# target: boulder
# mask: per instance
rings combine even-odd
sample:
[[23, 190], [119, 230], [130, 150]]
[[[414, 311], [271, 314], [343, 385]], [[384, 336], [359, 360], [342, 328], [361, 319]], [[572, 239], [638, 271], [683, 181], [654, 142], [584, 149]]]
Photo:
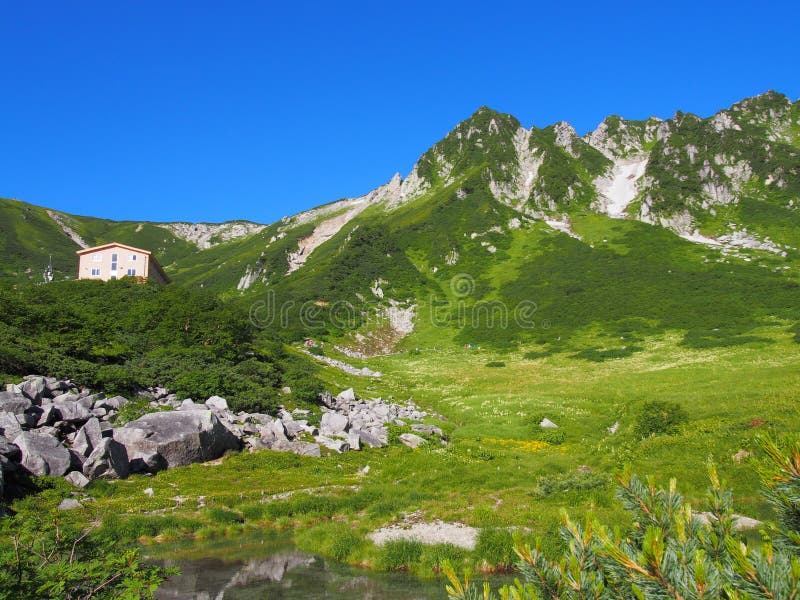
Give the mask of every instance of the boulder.
[[422, 445], [426, 443], [425, 439], [415, 434], [409, 433], [404, 433], [399, 436], [399, 440], [406, 446], [412, 449], [415, 449]]
[[287, 436], [291, 439], [293, 439], [306, 432], [307, 421], [296, 421], [292, 420], [283, 422], [283, 426]]
[[107, 410], [118, 410], [124, 406], [128, 403], [127, 399], [121, 396], [116, 396], [112, 398], [106, 398], [99, 400], [95, 404], [95, 408], [104, 408]]
[[550, 420], [547, 418], [543, 418], [539, 425], [542, 428], [558, 428], [558, 426]]
[[99, 446], [103, 438], [99, 421], [96, 417], [92, 417], [85, 423], [77, 433], [72, 444], [72, 449], [84, 456], [89, 456], [94, 449]]
[[337, 434], [345, 431], [348, 425], [348, 416], [334, 412], [326, 412], [322, 414], [320, 429], [323, 434]]
[[33, 404], [30, 399], [25, 396], [21, 393], [2, 391], [0, 394], [0, 411], [4, 411], [13, 414], [24, 414], [25, 410], [30, 408]]
[[168, 466], [166, 461], [161, 455], [156, 452], [138, 452], [131, 456], [129, 455], [130, 472], [135, 473], [154, 473], [167, 468]]
[[228, 404], [226, 399], [216, 395], [212, 396], [206, 400], [205, 405], [212, 410], [221, 411], [225, 411], [229, 410]]
[[355, 432], [351, 431], [348, 435], [348, 439], [347, 439], [350, 450], [359, 451], [361, 448], [361, 443], [360, 436]]
[[4, 436], [0, 434], [0, 455], [4, 456], [11, 460], [19, 460], [21, 455], [19, 447]]
[[382, 448], [384, 445], [378, 437], [371, 433], [367, 431], [361, 430], [350, 431], [358, 436], [360, 443], [372, 447]]
[[356, 400], [355, 394], [353, 388], [346, 389], [336, 396], [337, 403], [341, 402], [342, 403], [354, 403]]
[[65, 476], [64, 479], [76, 487], [83, 488], [87, 486], [91, 482], [82, 472], [78, 471], [72, 471]]
[[[219, 420], [213, 412], [206, 410], [182, 410], [174, 412], [160, 412], [147, 414], [114, 431], [114, 439], [126, 446], [129, 454], [156, 452], [164, 458], [169, 468], [216, 459], [226, 451], [240, 448], [240, 442]], [[118, 436], [118, 432], [128, 430]]]
[[55, 438], [48, 435], [34, 432], [23, 432], [15, 438], [14, 443], [19, 447], [22, 456], [21, 465], [34, 475], [41, 475], [62, 476], [66, 474], [70, 467], [72, 459], [68, 450]]
[[112, 439], [106, 438], [102, 438], [101, 442], [94, 449], [88, 457], [83, 465], [83, 473], [90, 479], [95, 479], [101, 477], [113, 479], [123, 479], [127, 478], [130, 472], [128, 455], [124, 446]]
[[32, 377], [19, 386], [20, 391], [35, 404], [39, 404], [47, 389], [47, 380], [43, 377]]
[[69, 390], [69, 386], [66, 382], [53, 379], [48, 379], [46, 384], [47, 396], [56, 396], [68, 390]]
[[67, 392], [54, 397], [52, 402], [76, 402], [80, 398], [79, 394], [75, 393]]
[[412, 424], [411, 427], [412, 431], [426, 435], [436, 435], [443, 438], [443, 433], [441, 429], [437, 427], [432, 425], [418, 424]]
[[275, 451], [290, 452], [303, 456], [320, 457], [321, 455], [320, 446], [315, 443], [296, 441], [291, 442], [287, 441], [278, 440], [271, 445], [271, 450]]
[[66, 498], [58, 505], [57, 510], [72, 510], [78, 508], [82, 506], [79, 501], [73, 498]]
[[330, 392], [326, 390], [325, 392], [319, 395], [320, 400], [323, 405], [329, 408], [334, 408], [335, 402]]
[[325, 447], [340, 453], [346, 452], [350, 450], [350, 446], [347, 441], [340, 439], [335, 439], [329, 438], [323, 435], [318, 435], [315, 439], [318, 444]]
[[93, 416], [89, 408], [78, 402], [78, 398], [72, 394], [66, 394], [54, 399], [53, 404], [60, 416], [62, 421], [73, 423], [79, 423], [87, 421]]
[[61, 417], [57, 410], [51, 403], [42, 407], [42, 411], [38, 419], [36, 426], [39, 427], [51, 425], [57, 421]]

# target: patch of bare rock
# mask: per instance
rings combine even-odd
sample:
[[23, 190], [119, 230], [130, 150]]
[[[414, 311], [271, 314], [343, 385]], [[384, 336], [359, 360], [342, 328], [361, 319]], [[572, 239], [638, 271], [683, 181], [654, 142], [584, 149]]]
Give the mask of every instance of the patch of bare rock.
[[134, 473], [154, 473], [160, 470], [218, 459], [227, 451], [243, 449], [291, 452], [300, 455], [318, 457], [324, 453], [356, 451], [366, 447], [383, 447], [389, 443], [389, 425], [410, 425], [411, 432], [400, 434], [399, 441], [412, 449], [436, 440], [444, 443], [445, 436], [439, 427], [418, 422], [432, 416], [410, 401], [402, 405], [378, 399], [358, 399], [351, 388], [334, 397], [327, 392], [321, 396], [323, 414], [319, 424], [309, 423], [307, 411], [281, 409], [276, 416], [231, 411], [225, 398], [214, 395], [201, 404], [158, 389], [149, 391], [151, 412], [124, 424], [116, 424], [120, 409], [129, 402], [121, 396], [109, 398], [75, 386], [69, 381], [30, 375], [18, 384], [12, 384], [0, 393], [0, 495], [16, 495], [24, 478], [30, 475], [45, 475], [63, 477], [78, 488], [97, 478], [123, 479]]

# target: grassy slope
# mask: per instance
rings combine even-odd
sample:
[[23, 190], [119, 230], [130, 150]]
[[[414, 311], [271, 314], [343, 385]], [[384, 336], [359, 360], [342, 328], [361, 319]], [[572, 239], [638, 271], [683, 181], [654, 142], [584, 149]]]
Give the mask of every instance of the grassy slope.
[[[401, 446], [312, 459], [266, 452], [234, 455], [215, 465], [196, 465], [146, 477], [95, 486], [91, 491], [98, 501], [92, 510], [109, 518], [120, 535], [179, 535], [187, 528], [205, 536], [241, 530], [242, 525], [224, 524], [224, 517], [198, 507], [200, 495], [208, 507], [226, 508], [248, 526], [293, 527], [302, 546], [328, 552], [328, 537], [356, 533], [342, 559], [379, 566], [384, 554], [360, 538], [368, 531], [396, 518], [400, 511], [424, 510], [426, 517], [459, 520], [479, 527], [522, 526], [547, 537], [545, 546], [555, 551], [554, 529], [559, 509], [566, 507], [576, 516], [589, 511], [611, 523], [625, 519], [613, 500], [612, 473], [629, 463], [639, 473], [654, 473], [662, 482], [675, 475], [690, 501], [698, 505], [706, 485], [704, 464], [712, 455], [734, 491], [739, 511], [750, 516], [769, 517], [759, 498], [757, 481], [748, 462], [736, 463], [731, 458], [740, 448], [751, 449], [756, 434], [797, 431], [800, 420], [793, 408], [800, 379], [796, 369], [800, 348], [785, 332], [765, 331], [774, 341], [771, 351], [745, 346], [713, 350], [685, 349], [676, 334], [651, 338], [643, 342], [647, 349], [635, 356], [604, 363], [593, 363], [561, 355], [535, 360], [524, 359], [524, 348], [509, 355], [455, 348], [386, 357], [368, 363], [386, 373], [381, 381], [352, 378], [331, 370], [325, 374], [336, 389], [354, 384], [360, 394], [409, 398], [448, 417], [441, 425], [453, 436], [449, 448], [432, 445], [414, 452]], [[690, 420], [676, 434], [639, 441], [632, 432], [635, 416], [645, 400], [676, 400], [689, 410]], [[544, 413], [567, 435], [560, 447], [531, 443], [536, 430], [531, 421]], [[270, 495], [295, 490], [297, 497], [271, 500]], [[622, 425], [616, 435], [609, 435], [605, 428], [618, 420]], [[506, 367], [488, 368], [486, 362], [500, 359]], [[591, 467], [592, 475], [579, 475], [580, 465]], [[156, 490], [153, 499], [141, 493], [148, 486]], [[414, 567], [430, 576], [430, 564]], [[366, 463], [372, 468], [367, 475], [359, 473]], [[176, 507], [174, 496], [188, 499]], [[167, 508], [166, 517], [151, 512]], [[151, 514], [129, 521], [125, 516]], [[310, 496], [301, 491], [317, 487]]]
[[59, 227], [48, 215], [44, 208], [13, 200], [0, 200], [0, 278], [18, 281], [31, 280], [37, 282], [43, 281], [41, 276], [48, 263], [49, 255], [52, 255], [54, 272], [62, 277], [74, 277], [77, 272], [77, 258], [74, 252], [80, 248], [63, 233]]
[[[345, 359], [358, 366], [366, 365], [385, 373], [381, 380], [351, 377], [326, 367], [322, 375], [333, 390], [354, 386], [360, 395], [415, 399], [422, 406], [445, 416], [446, 421], [431, 420], [452, 435], [448, 448], [434, 443], [414, 452], [401, 446], [311, 459], [272, 453], [236, 454], [213, 466], [197, 465], [148, 477], [95, 486], [91, 493], [99, 500], [95, 507], [119, 536], [172, 538], [193, 530], [200, 538], [255, 527], [291, 528], [300, 546], [352, 562], [386, 569], [390, 556], [363, 539], [366, 532], [396, 519], [401, 512], [423, 510], [427, 518], [458, 520], [479, 527], [526, 527], [530, 536], [545, 536], [545, 549], [555, 552], [558, 512], [566, 506], [575, 516], [591, 512], [606, 522], [619, 523], [626, 519], [613, 499], [613, 473], [627, 465], [664, 482], [674, 475], [694, 506], [699, 506], [706, 486], [705, 463], [712, 456], [735, 493], [738, 512], [759, 518], [770, 517], [759, 495], [752, 464], [731, 459], [741, 449], [753, 449], [756, 434], [797, 432], [800, 421], [794, 406], [800, 378], [796, 368], [800, 349], [790, 329], [796, 318], [792, 275], [778, 274], [770, 256], [753, 255], [767, 267], [741, 261], [703, 263], [709, 250], [639, 224], [589, 216], [574, 225], [596, 251], [587, 255], [580, 243], [540, 225], [514, 232], [506, 241], [505, 255], [476, 273], [476, 290], [526, 280], [551, 321], [549, 329], [538, 328], [519, 346], [484, 344], [481, 349], [463, 349], [464, 332], [456, 327], [438, 327], [430, 318], [425, 298], [420, 301], [416, 330], [404, 346], [422, 350], [363, 361]], [[639, 440], [633, 430], [644, 401], [678, 401], [690, 415], [676, 434]], [[535, 421], [544, 415], [557, 423], [566, 440], [560, 445], [541, 444]], [[452, 549], [432, 550], [481, 563], [506, 560], [487, 543], [470, 556]], [[567, 274], [593, 283], [584, 301], [571, 304]], [[432, 574], [432, 553], [410, 559], [414, 573]], [[447, 275], [430, 280], [448, 294]], [[631, 285], [604, 285], [602, 281], [624, 281], [626, 272]], [[620, 430], [611, 436], [606, 428], [619, 420]], [[148, 486], [156, 490], [152, 500], [141, 493]], [[296, 494], [287, 499], [269, 497], [289, 491]], [[179, 495], [188, 499], [177, 507], [173, 498]], [[544, 268], [560, 259], [561, 269]], [[152, 513], [169, 507], [167, 516]], [[714, 276], [722, 268], [727, 277]]]

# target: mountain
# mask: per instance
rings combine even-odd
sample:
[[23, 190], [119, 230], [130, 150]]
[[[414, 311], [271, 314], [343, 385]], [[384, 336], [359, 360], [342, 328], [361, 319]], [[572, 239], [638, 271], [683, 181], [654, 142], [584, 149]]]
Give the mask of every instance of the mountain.
[[[71, 277], [78, 245], [115, 240], [153, 250], [177, 285], [205, 286], [234, 301], [253, 303], [270, 295], [276, 313], [263, 323], [288, 340], [310, 335], [328, 337], [350, 353], [381, 353], [396, 347], [413, 327], [416, 333], [405, 345], [449, 340], [505, 346], [518, 342], [539, 344], [541, 353], [572, 350], [594, 359], [634, 352], [643, 334], [678, 331], [688, 345], [744, 344], [759, 337], [756, 331], [772, 322], [786, 328], [800, 321], [797, 273], [800, 242], [800, 104], [774, 91], [742, 101], [706, 119], [680, 112], [666, 120], [629, 121], [613, 115], [582, 137], [566, 122], [526, 129], [515, 117], [482, 107], [421, 156], [407, 178], [395, 175], [388, 183], [359, 198], [343, 199], [265, 226], [245, 221], [211, 225], [116, 222], [68, 215], [15, 201], [0, 202], [1, 273], [7, 278], [36, 280], [51, 254], [56, 272]], [[522, 306], [534, 315], [523, 323], [514, 312]]]

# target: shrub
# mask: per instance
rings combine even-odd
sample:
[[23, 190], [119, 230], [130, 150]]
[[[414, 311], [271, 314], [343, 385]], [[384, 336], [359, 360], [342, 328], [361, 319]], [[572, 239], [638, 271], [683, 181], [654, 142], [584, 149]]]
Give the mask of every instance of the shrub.
[[553, 445], [561, 445], [566, 439], [566, 433], [561, 429], [540, 428], [537, 424], [534, 439]]
[[493, 528], [482, 529], [479, 535], [474, 553], [492, 567], [498, 567], [507, 568], [514, 564], [516, 560], [516, 556], [513, 549], [514, 545], [512, 535], [507, 529]]
[[380, 570], [395, 571], [404, 571], [419, 560], [422, 555], [424, 548], [423, 544], [417, 541], [401, 540], [393, 540], [385, 543], [379, 550], [377, 558], [377, 565]]
[[244, 522], [244, 518], [238, 513], [222, 507], [212, 507], [208, 512], [209, 519], [214, 522], [219, 524], [226, 525], [240, 524], [240, 523]]
[[645, 438], [654, 435], [674, 433], [678, 429], [679, 425], [687, 420], [688, 416], [684, 409], [678, 403], [661, 401], [645, 402], [637, 419], [635, 430], [638, 437]]

